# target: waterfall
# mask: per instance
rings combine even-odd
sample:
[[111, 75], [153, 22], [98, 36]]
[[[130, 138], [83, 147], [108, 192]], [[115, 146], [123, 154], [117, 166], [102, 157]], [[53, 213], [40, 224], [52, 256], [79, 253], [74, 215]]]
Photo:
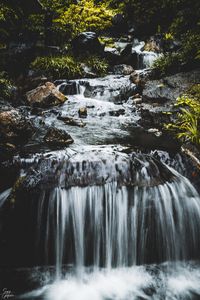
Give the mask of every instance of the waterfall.
[[[78, 186], [77, 178], [85, 176], [88, 181], [88, 174], [91, 170], [89, 165], [85, 164], [85, 168], [81, 170], [82, 163], [76, 165], [74, 173], [77, 177], [71, 175], [76, 185], [69, 181], [67, 182], [68, 186], [58, 185], [50, 191], [42, 191], [37, 203], [38, 216], [37, 249], [40, 257], [44, 258], [46, 264], [55, 263], [56, 267], [57, 278], [61, 278], [61, 268], [63, 264], [72, 264], [76, 266], [78, 274], [82, 273], [85, 266], [92, 266], [96, 271], [102, 267], [109, 269], [157, 262], [186, 260], [199, 258], [200, 239], [199, 235], [200, 225], [200, 197], [189, 181], [174, 170], [164, 166], [172, 177], [155, 185], [155, 174], [160, 178], [159, 163], [154, 171], [145, 158], [142, 167], [138, 168], [132, 179], [133, 186], [127, 180], [123, 182], [117, 175], [112, 173], [113, 179], [104, 183], [100, 180], [98, 185], [81, 180], [83, 186]], [[121, 169], [120, 173], [130, 174], [127, 168]], [[96, 171], [99, 175], [99, 163]], [[97, 178], [93, 173], [91, 178]], [[88, 173], [84, 173], [86, 168]], [[133, 182], [133, 178], [138, 181]], [[143, 183], [146, 178], [146, 184]]]

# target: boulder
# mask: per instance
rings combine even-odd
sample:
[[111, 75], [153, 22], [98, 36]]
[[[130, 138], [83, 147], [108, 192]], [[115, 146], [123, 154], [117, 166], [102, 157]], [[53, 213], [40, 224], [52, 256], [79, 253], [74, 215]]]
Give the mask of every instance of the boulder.
[[114, 74], [119, 75], [129, 75], [134, 72], [134, 71], [133, 67], [129, 65], [121, 64], [122, 65], [118, 65], [114, 66], [113, 70]]
[[104, 45], [103, 47], [99, 40], [96, 33], [94, 32], [82, 32], [72, 40], [72, 49], [74, 53], [74, 54], [78, 55], [89, 54], [101, 54], [103, 51]]
[[60, 92], [58, 90], [54, 84], [50, 82], [48, 82], [43, 85], [36, 88], [26, 93], [26, 101], [30, 106], [46, 108], [64, 103], [67, 99], [65, 95], [64, 95]]
[[166, 77], [160, 80], [155, 80], [149, 81], [147, 82], [143, 91], [143, 101], [148, 101], [161, 103], [166, 102], [174, 102], [177, 98], [179, 96], [185, 92], [191, 85], [199, 82], [200, 80], [200, 70], [193, 70], [195, 71], [185, 72], [180, 73], [170, 76]]
[[60, 129], [54, 128], [50, 128], [47, 132], [44, 138], [44, 141], [50, 146], [68, 146], [68, 145], [73, 143], [74, 142], [71, 136], [65, 131]]
[[109, 115], [112, 116], [119, 117], [120, 115], [124, 115], [125, 113], [125, 109], [120, 109], [113, 111], [109, 111]]
[[117, 36], [120, 34], [126, 33], [128, 29], [128, 24], [126, 19], [124, 15], [119, 13], [114, 16], [112, 21], [113, 25], [111, 29], [112, 33]]
[[0, 139], [2, 143], [7, 144], [5, 143], [11, 144], [6, 146], [10, 147], [9, 148], [14, 148], [9, 146], [13, 144], [15, 145], [27, 143], [28, 140], [32, 135], [34, 131], [33, 127], [30, 121], [24, 116], [22, 114], [19, 110], [14, 108], [10, 106], [6, 107], [6, 106], [0, 109]]

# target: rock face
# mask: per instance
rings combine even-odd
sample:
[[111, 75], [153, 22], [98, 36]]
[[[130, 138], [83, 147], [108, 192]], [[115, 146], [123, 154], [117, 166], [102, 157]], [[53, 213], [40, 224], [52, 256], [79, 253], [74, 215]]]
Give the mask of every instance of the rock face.
[[1, 142], [6, 143], [10, 143], [15, 145], [19, 144], [23, 144], [26, 143], [33, 133], [33, 128], [31, 122], [26, 119], [20, 112], [20, 111], [12, 107], [4, 107], [6, 108], [0, 110], [0, 138]]
[[48, 82], [43, 85], [36, 88], [26, 93], [26, 99], [27, 103], [31, 106], [38, 107], [46, 108], [64, 103], [67, 99], [65, 95], [58, 91], [56, 87], [53, 83]]
[[103, 47], [98, 39], [97, 34], [94, 32], [82, 32], [72, 40], [72, 47], [73, 51], [76, 55], [85, 54], [98, 54], [102, 53], [103, 49]]
[[44, 138], [45, 141], [48, 145], [53, 146], [66, 146], [73, 143], [74, 142], [72, 138], [66, 131], [59, 129], [54, 128], [50, 128]]
[[155, 80], [149, 81], [147, 82], [143, 91], [143, 101], [159, 102], [167, 102], [167, 101], [171, 102], [175, 101], [177, 97], [183, 93], [186, 90], [193, 84], [198, 83], [200, 80], [200, 70], [197, 70], [193, 71], [184, 73], [180, 73], [167, 77], [164, 78], [160, 80]]

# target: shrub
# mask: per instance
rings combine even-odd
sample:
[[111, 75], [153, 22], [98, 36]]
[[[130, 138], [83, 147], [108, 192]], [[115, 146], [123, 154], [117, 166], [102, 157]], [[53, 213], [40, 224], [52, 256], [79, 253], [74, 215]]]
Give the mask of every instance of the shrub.
[[62, 30], [70, 32], [72, 36], [74, 36], [81, 32], [86, 31], [92, 31], [99, 32], [104, 30], [112, 25], [112, 18], [116, 12], [114, 10], [110, 9], [106, 3], [96, 4], [94, 0], [81, 0], [76, 4], [71, 4], [67, 10], [61, 13], [59, 17], [53, 21], [58, 25]]
[[108, 69], [108, 64], [105, 59], [102, 59], [96, 56], [94, 56], [77, 60], [72, 56], [52, 56], [48, 57], [37, 57], [35, 61], [31, 63], [31, 67], [33, 70], [43, 72], [44, 75], [52, 77], [55, 79], [65, 78], [68, 79], [72, 79], [79, 78], [84, 76], [83, 64], [87, 65], [94, 72], [99, 76], [105, 75]]
[[91, 68], [93, 72], [97, 74], [99, 76], [104, 76], [107, 72], [109, 67], [108, 62], [104, 59], [99, 58], [101, 57], [96, 56], [92, 56], [84, 60], [84, 62], [87, 66]]
[[61, 56], [55, 57], [51, 56], [49, 57], [37, 57], [35, 61], [31, 64], [31, 66], [33, 70], [42, 71], [47, 76], [51, 76], [55, 79], [60, 78], [72, 79], [77, 78], [82, 76], [82, 68], [80, 63], [76, 61], [75, 60], [72, 56]]
[[167, 124], [166, 127], [167, 129], [171, 130], [176, 133], [177, 138], [185, 142], [189, 141], [194, 143], [199, 146], [200, 146], [200, 84], [196, 85], [194, 85], [188, 92], [188, 93], [182, 96], [177, 99], [176, 105], [179, 109], [179, 110], [176, 116], [176, 121], [172, 124]]
[[12, 85], [11, 83], [4, 72], [1, 72], [0, 75], [0, 97], [6, 100], [11, 98], [12, 93]]
[[182, 58], [180, 54], [181, 53], [169, 53], [159, 57], [154, 63], [152, 67], [154, 68], [155, 72], [158, 77], [166, 76], [166, 75], [175, 73], [176, 72], [180, 71], [182, 63]]

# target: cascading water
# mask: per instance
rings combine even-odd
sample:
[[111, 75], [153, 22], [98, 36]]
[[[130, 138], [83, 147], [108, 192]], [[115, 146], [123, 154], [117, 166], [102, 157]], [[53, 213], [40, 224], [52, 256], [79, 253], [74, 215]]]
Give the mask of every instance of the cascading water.
[[[43, 191], [38, 202], [38, 229], [39, 243], [44, 252], [44, 257], [48, 259], [49, 243], [50, 239], [54, 240], [55, 258], [58, 277], [60, 274], [62, 264], [75, 264], [79, 271], [88, 265], [92, 266], [96, 269], [103, 267], [107, 268], [129, 266], [154, 262], [186, 260], [199, 258], [200, 237], [198, 235], [200, 228], [200, 200], [197, 193], [188, 180], [173, 170], [170, 170], [172, 176], [170, 180], [154, 186], [151, 181], [154, 178], [148, 175], [148, 159], [138, 172], [134, 175], [138, 183], [137, 187], [134, 182], [129, 181], [130, 187], [113, 181], [98, 186], [94, 185], [85, 187], [73, 186], [67, 188], [59, 186], [46, 195]], [[40, 234], [42, 227], [45, 227], [45, 237]], [[78, 163], [76, 171], [80, 177], [80, 167]], [[45, 213], [47, 209], [46, 220], [42, 217]], [[159, 169], [157, 169], [157, 176], [160, 176]]]
[[[190, 288], [199, 294], [198, 280], [200, 276], [199, 272], [192, 269], [192, 274], [185, 262], [199, 259], [200, 235], [200, 197], [190, 182], [176, 171], [156, 160], [153, 156], [134, 153], [128, 154], [107, 148], [101, 149], [97, 148], [90, 150], [83, 150], [83, 154], [70, 151], [60, 154], [59, 160], [55, 161], [55, 156], [43, 158], [43, 162], [37, 157], [31, 161], [24, 159], [23, 164], [26, 176], [23, 187], [27, 189], [27, 183], [39, 169], [44, 170], [45, 183], [40, 177], [39, 187], [37, 181], [37, 187], [39, 191], [32, 200], [32, 208], [37, 211], [36, 216], [37, 227], [35, 244], [40, 264], [56, 265], [56, 280], [54, 284], [32, 293], [24, 295], [25, 299], [39, 297], [50, 300], [57, 299], [61, 300], [68, 299], [84, 300], [89, 299], [99, 300], [110, 299], [136, 299], [141, 296], [145, 299], [191, 299], [182, 297], [185, 293], [190, 295]], [[188, 275], [190, 281], [185, 286], [185, 290], [180, 287], [175, 290], [174, 285], [181, 285]], [[63, 270], [63, 266], [75, 266], [75, 273]], [[169, 262], [160, 266], [157, 272], [152, 264]], [[150, 270], [144, 268], [145, 264], [151, 264]], [[50, 175], [55, 173], [55, 179]]]
[[[15, 157], [14, 162], [21, 170], [21, 175], [12, 188], [8, 187], [0, 196], [0, 212], [11, 209], [11, 219], [6, 220], [6, 225], [10, 224], [7, 236], [12, 238], [9, 245], [10, 253], [4, 255], [13, 266], [20, 257], [21, 265], [30, 266], [32, 271], [30, 277], [25, 271], [27, 282], [39, 279], [32, 289], [41, 285], [41, 289], [35, 290], [19, 297], [25, 299], [66, 300], [137, 300], [141, 299], [166, 300], [185, 300], [198, 299], [200, 292], [200, 270], [198, 263], [200, 256], [200, 196], [189, 181], [175, 170], [155, 158], [155, 154], [149, 155], [130, 151], [132, 132], [127, 129], [138, 120], [129, 104], [124, 102], [135, 92], [135, 85], [130, 82], [129, 76], [110, 75], [103, 78], [66, 81], [57, 82], [59, 89], [68, 96], [68, 101], [52, 113], [48, 111], [44, 121], [46, 125], [56, 125], [59, 129], [69, 125], [61, 123], [68, 117], [76, 119], [79, 108], [85, 106], [88, 111], [85, 127], [67, 127], [74, 139], [76, 145], [62, 151], [49, 152], [25, 158]], [[150, 67], [158, 54], [142, 51], [144, 42], [133, 46], [132, 50], [137, 52], [139, 69]], [[124, 136], [123, 143], [118, 139]]]

